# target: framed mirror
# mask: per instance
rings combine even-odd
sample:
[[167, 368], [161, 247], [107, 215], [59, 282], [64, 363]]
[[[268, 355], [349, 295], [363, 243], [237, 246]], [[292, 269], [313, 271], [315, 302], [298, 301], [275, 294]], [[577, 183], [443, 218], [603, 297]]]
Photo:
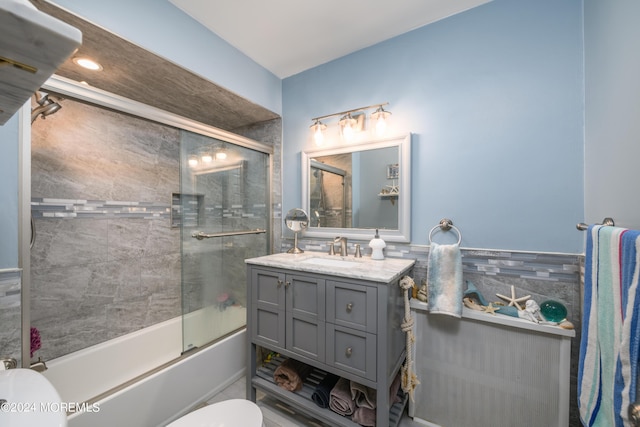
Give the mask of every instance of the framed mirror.
[[410, 242], [411, 180], [411, 134], [397, 137], [377, 140], [355, 145], [344, 145], [323, 149], [308, 150], [301, 153], [302, 169], [302, 195], [303, 209], [309, 214], [309, 223], [305, 235], [311, 237], [332, 238], [339, 236], [362, 240], [372, 239], [377, 228], [382, 239], [395, 242]]

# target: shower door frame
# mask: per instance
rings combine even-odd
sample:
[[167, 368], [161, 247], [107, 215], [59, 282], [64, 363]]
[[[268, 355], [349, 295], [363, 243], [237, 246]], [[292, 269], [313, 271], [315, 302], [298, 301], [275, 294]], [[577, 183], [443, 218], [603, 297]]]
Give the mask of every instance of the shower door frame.
[[[273, 158], [274, 150], [272, 146], [168, 112], [164, 110], [77, 82], [54, 74], [42, 86], [43, 91], [50, 91], [98, 106], [107, 108], [162, 124], [220, 140], [269, 155], [267, 183], [269, 197], [267, 211], [268, 218], [266, 228], [269, 252], [273, 253], [274, 244], [272, 223], [273, 211]], [[29, 99], [19, 111], [19, 162], [18, 207], [19, 228], [18, 233], [18, 266], [22, 271], [21, 299], [22, 333], [22, 343], [21, 366], [28, 369], [30, 365], [30, 290], [31, 285], [30, 268], [31, 204], [31, 110]]]

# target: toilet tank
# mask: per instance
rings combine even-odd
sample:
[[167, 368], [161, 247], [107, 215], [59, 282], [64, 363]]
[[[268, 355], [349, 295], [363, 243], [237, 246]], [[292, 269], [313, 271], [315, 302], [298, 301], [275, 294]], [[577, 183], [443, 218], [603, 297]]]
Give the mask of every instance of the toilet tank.
[[413, 300], [411, 304], [415, 330], [414, 367], [420, 383], [417, 387], [414, 401], [409, 403], [409, 416], [430, 426], [453, 427], [511, 427], [524, 424], [529, 427], [565, 427], [569, 424], [570, 380], [570, 344], [576, 332], [554, 326], [540, 325], [513, 317], [488, 314], [464, 308], [463, 318], [428, 313], [425, 303]]

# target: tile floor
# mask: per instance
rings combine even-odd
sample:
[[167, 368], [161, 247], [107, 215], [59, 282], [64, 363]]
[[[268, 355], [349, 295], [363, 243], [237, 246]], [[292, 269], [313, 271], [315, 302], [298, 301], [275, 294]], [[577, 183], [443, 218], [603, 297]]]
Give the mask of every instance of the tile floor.
[[[258, 403], [263, 413], [265, 427], [297, 427], [301, 426], [318, 427], [328, 427], [326, 424], [297, 413], [290, 407], [266, 395], [258, 390]], [[210, 404], [229, 399], [246, 397], [246, 379], [243, 377], [238, 380], [209, 400], [206, 404]], [[399, 427], [423, 427], [426, 425], [414, 421], [407, 415], [405, 409], [405, 413], [400, 423]]]

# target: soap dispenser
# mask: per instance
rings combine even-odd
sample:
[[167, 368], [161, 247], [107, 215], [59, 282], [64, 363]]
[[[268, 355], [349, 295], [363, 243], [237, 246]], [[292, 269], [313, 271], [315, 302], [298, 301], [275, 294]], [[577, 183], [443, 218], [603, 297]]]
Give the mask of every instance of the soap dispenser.
[[374, 260], [383, 260], [384, 258], [383, 249], [387, 246], [383, 239], [379, 238], [378, 229], [376, 229], [376, 233], [373, 239], [369, 242], [369, 246], [372, 250], [371, 259]]

